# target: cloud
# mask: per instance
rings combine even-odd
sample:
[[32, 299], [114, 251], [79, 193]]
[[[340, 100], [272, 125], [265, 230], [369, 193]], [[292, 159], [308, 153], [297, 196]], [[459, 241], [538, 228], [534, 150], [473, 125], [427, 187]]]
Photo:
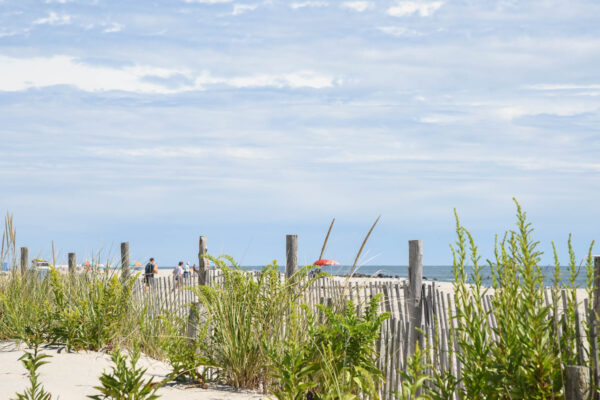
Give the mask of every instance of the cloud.
[[102, 31], [105, 33], [113, 33], [121, 31], [123, 27], [123, 25], [117, 23], [113, 23]]
[[336, 80], [329, 76], [309, 71], [292, 72], [280, 74], [259, 74], [247, 76], [238, 76], [224, 77], [214, 76], [209, 72], [194, 73], [184, 69], [171, 69], [140, 65], [117, 68], [86, 64], [70, 56], [59, 55], [47, 58], [16, 58], [0, 56], [0, 91], [17, 91], [59, 85], [69, 85], [88, 92], [121, 91], [150, 94], [169, 94], [205, 90], [210, 86], [219, 85], [240, 89], [265, 87], [276, 88], [312, 88], [317, 89], [328, 88], [341, 83], [341, 80]]
[[422, 34], [415, 30], [397, 26], [384, 26], [382, 27], [378, 27], [377, 29], [382, 32], [386, 34], [398, 37], [415, 37], [422, 36]]
[[54, 3], [65, 4], [72, 1], [73, 0], [45, 0], [45, 3], [50, 4], [50, 3]]
[[233, 1], [234, 0], [185, 0], [186, 3], [190, 3], [209, 4], [218, 4], [229, 3]]
[[341, 7], [343, 8], [347, 8], [358, 12], [363, 12], [372, 7], [373, 5], [374, 4], [368, 1], [347, 1], [342, 3]]
[[232, 15], [237, 16], [235, 15], [240, 15], [246, 12], [255, 10], [258, 6], [259, 5], [253, 4], [235, 4], [232, 13]]
[[305, 87], [319, 89], [333, 87], [335, 83], [340, 85], [341, 81], [335, 81], [330, 77], [309, 71], [274, 75], [272, 74], [262, 74], [245, 77], [221, 78], [216, 78], [209, 76], [198, 78], [195, 83], [201, 87], [207, 84], [223, 84], [237, 88], [251, 88], [264, 87], [283, 88], [287, 87], [292, 88], [301, 88]]
[[404, 1], [399, 3], [395, 6], [391, 7], [387, 10], [387, 14], [391, 16], [398, 17], [403, 17], [412, 15], [417, 14], [422, 17], [428, 17], [434, 14], [444, 4], [442, 1], [428, 2]]
[[41, 25], [45, 24], [52, 25], [66, 25], [71, 23], [71, 15], [59, 15], [54, 12], [50, 12], [48, 17], [35, 20], [32, 24]]
[[2, 30], [4, 31], [0, 31], [0, 38], [5, 37], [9, 37], [14, 36], [19, 34], [21, 32], [15, 31], [10, 31]]
[[595, 90], [600, 89], [600, 84], [589, 84], [585, 85], [577, 84], [539, 84], [535, 85], [529, 85], [524, 88], [529, 89], [543, 91], [548, 91], [569, 90]]
[[296, 2], [291, 4], [290, 7], [295, 10], [297, 9], [309, 7], [326, 7], [330, 4], [329, 3], [321, 1], [307, 1], [303, 2]]

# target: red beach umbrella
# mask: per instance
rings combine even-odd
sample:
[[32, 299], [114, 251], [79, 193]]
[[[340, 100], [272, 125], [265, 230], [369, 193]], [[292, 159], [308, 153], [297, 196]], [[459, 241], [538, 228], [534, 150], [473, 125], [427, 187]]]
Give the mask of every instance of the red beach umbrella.
[[314, 262], [313, 265], [324, 266], [335, 265], [339, 265], [339, 263], [337, 261], [324, 259], [321, 259]]

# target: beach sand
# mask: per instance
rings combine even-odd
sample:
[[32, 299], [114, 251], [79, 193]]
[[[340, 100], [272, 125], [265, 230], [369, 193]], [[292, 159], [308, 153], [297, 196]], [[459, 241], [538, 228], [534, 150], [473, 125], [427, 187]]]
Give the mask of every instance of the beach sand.
[[[104, 370], [110, 371], [112, 365], [109, 354], [94, 352], [83, 352], [69, 353], [63, 348], [42, 349], [43, 353], [53, 356], [47, 360], [49, 364], [44, 365], [39, 369], [41, 382], [45, 389], [52, 394], [52, 399], [69, 400], [78, 400], [85, 399], [89, 395], [99, 393], [92, 387], [99, 385], [99, 378]], [[24, 353], [24, 346], [18, 348], [13, 341], [0, 342], [0, 399], [10, 399], [16, 397], [14, 393], [21, 392], [29, 386], [27, 372], [18, 358]], [[162, 400], [219, 400], [224, 399], [241, 400], [268, 399], [263, 395], [252, 392], [236, 392], [232, 388], [213, 385], [206, 389], [179, 385], [161, 387], [157, 392]], [[146, 357], [142, 357], [137, 365], [148, 368], [146, 375], [156, 381], [163, 379], [170, 371], [169, 365]]]

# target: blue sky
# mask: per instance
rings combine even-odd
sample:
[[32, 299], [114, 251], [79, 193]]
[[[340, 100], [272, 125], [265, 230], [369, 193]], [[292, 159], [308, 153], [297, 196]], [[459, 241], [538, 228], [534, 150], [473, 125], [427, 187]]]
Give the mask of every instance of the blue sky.
[[117, 254], [120, 241], [130, 240], [133, 257], [142, 260], [152, 255], [165, 265], [196, 258], [198, 234], [208, 235], [210, 253], [228, 253], [247, 265], [285, 259], [285, 233], [300, 234], [300, 262], [314, 262], [331, 219], [337, 217], [326, 256], [350, 264], [374, 218], [382, 215], [361, 264], [407, 264], [408, 239], [424, 240], [424, 264], [448, 264], [451, 260], [448, 246], [454, 239], [453, 207], [476, 236], [484, 257], [489, 257], [495, 234], [513, 226], [515, 195], [529, 214], [545, 250], [554, 239], [563, 253], [569, 231], [581, 256], [600, 228], [600, 160], [600, 3], [596, 1], [450, 1], [356, 1], [198, 0], [160, 1], [48, 0], [44, 2], [0, 0], [0, 210], [14, 212], [19, 247], [26, 244], [32, 253], [48, 257], [53, 239], [64, 263], [68, 251], [76, 251], [81, 259], [100, 252], [108, 258]]

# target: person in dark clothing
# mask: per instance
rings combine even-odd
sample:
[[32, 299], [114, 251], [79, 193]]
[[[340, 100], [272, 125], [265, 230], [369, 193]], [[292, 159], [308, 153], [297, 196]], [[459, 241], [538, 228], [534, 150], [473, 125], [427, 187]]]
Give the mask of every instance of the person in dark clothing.
[[154, 274], [158, 273], [158, 266], [154, 259], [155, 258], [150, 258], [148, 263], [146, 264], [144, 277], [146, 285], [146, 289], [154, 284]]

